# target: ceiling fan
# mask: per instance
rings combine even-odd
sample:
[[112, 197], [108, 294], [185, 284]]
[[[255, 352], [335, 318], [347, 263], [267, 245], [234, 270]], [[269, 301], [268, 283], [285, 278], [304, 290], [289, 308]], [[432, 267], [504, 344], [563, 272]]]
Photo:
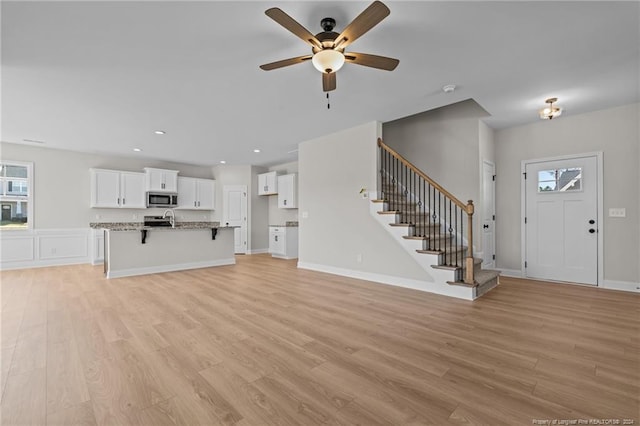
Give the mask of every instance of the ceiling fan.
[[337, 21], [329, 17], [320, 20], [323, 31], [314, 35], [279, 8], [271, 8], [265, 11], [265, 14], [311, 46], [312, 54], [287, 59], [261, 65], [260, 68], [267, 71], [301, 63], [311, 60], [315, 68], [319, 70], [322, 74], [323, 91], [328, 92], [336, 89], [336, 72], [347, 62], [374, 68], [391, 71], [397, 67], [399, 60], [387, 57], [361, 53], [345, 52], [345, 48], [380, 22], [390, 14], [389, 8], [379, 1], [375, 1], [359, 15], [339, 34], [333, 31]]

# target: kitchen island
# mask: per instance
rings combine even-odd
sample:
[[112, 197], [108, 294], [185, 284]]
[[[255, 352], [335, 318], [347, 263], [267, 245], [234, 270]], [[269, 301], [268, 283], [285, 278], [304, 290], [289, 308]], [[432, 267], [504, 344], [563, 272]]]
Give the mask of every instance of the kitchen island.
[[151, 227], [135, 222], [131, 223], [90, 223], [91, 228], [104, 229], [104, 270], [107, 278], [114, 278], [209, 267], [235, 264], [234, 249], [234, 227], [220, 227], [218, 222], [177, 222], [174, 227]]

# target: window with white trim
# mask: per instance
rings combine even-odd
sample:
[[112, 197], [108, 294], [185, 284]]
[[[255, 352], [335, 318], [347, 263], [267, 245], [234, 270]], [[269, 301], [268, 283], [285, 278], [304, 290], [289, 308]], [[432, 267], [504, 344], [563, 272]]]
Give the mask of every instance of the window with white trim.
[[0, 230], [24, 230], [31, 229], [33, 224], [33, 189], [32, 181], [33, 163], [28, 163], [8, 161], [2, 160], [0, 164]]

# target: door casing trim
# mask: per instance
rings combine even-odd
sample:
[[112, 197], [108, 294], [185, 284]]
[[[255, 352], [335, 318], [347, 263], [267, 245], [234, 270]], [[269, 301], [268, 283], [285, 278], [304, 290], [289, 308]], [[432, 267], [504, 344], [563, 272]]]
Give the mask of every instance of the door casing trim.
[[526, 212], [526, 188], [524, 176], [528, 164], [538, 163], [552, 161], [577, 159], [581, 158], [592, 157], [596, 157], [596, 173], [597, 177], [596, 186], [596, 199], [598, 219], [597, 254], [597, 278], [596, 287], [602, 287], [604, 280], [604, 252], [603, 248], [605, 221], [603, 199], [603, 151], [595, 151], [586, 153], [531, 159], [521, 161], [521, 210], [521, 277], [528, 278], [525, 266], [526, 256], [526, 230], [524, 221]]

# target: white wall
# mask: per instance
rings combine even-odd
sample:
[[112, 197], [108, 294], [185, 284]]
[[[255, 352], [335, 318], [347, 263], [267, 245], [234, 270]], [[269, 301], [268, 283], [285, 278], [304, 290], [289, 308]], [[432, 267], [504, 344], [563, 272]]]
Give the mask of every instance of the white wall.
[[[640, 104], [635, 104], [573, 116], [566, 114], [559, 119], [495, 131], [497, 179], [496, 186], [497, 220], [497, 267], [519, 271], [521, 259], [520, 207], [521, 161], [555, 156], [602, 151], [604, 160], [604, 194], [603, 198], [605, 217], [600, 222], [600, 232], [604, 232], [604, 280], [638, 283], [640, 279], [638, 265], [640, 261], [640, 165], [639, 140]], [[608, 208], [626, 207], [626, 218], [608, 218]]]
[[300, 197], [299, 264], [304, 267], [312, 266], [327, 270], [355, 271], [366, 274], [375, 274], [419, 280], [423, 278], [424, 272], [390, 235], [382, 229], [369, 212], [370, 199], [363, 199], [359, 193], [362, 187], [375, 192], [376, 178], [377, 139], [381, 133], [380, 123], [373, 122], [299, 144], [299, 191]]
[[[98, 155], [1, 142], [0, 147], [0, 157], [4, 160], [34, 162], [34, 211], [33, 226], [37, 229], [88, 228], [90, 222], [105, 221], [142, 221], [142, 216], [162, 213], [163, 209], [100, 209], [90, 208], [90, 168], [100, 168], [138, 172], [142, 172], [144, 167], [154, 167], [179, 170], [179, 175], [213, 179], [211, 168], [139, 158]], [[210, 220], [212, 213], [181, 211], [176, 213], [184, 220]]]
[[[269, 205], [269, 225], [283, 225], [288, 221], [298, 221], [299, 213], [299, 209], [282, 209], [278, 207], [278, 195], [270, 195], [272, 196], [267, 196]], [[276, 171], [280, 175], [295, 173], [297, 174], [299, 169], [298, 161], [295, 162], [291, 162], [269, 167], [269, 171]], [[298, 189], [298, 195], [300, 192]]]

